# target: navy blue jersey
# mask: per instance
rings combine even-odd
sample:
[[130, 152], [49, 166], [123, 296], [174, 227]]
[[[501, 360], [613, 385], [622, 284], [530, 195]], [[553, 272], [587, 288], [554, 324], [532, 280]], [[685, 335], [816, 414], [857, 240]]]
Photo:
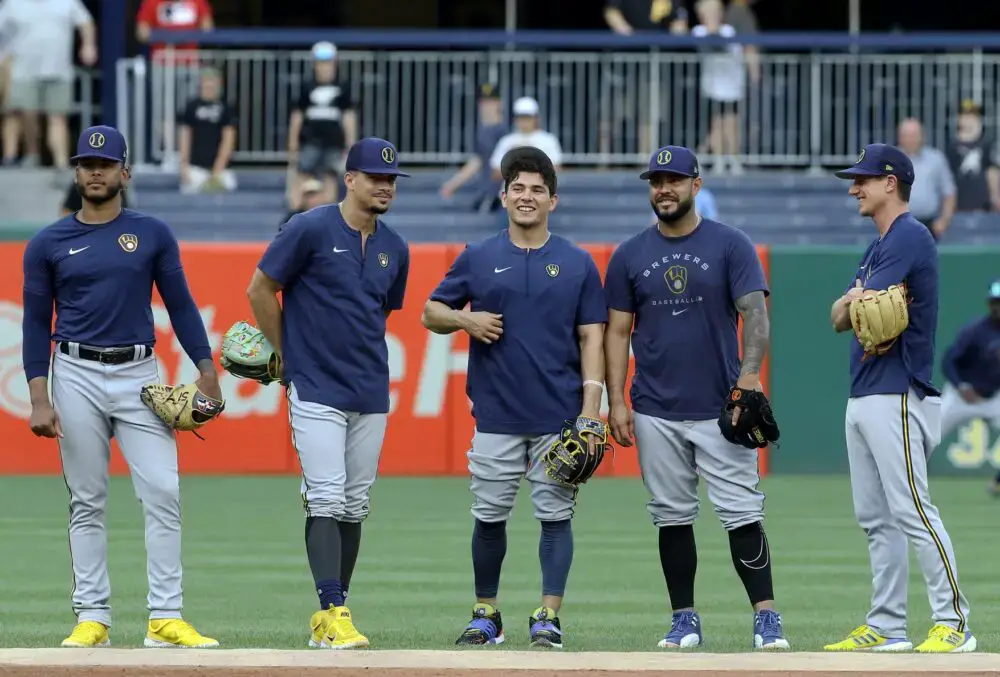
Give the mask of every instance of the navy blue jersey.
[[[178, 242], [166, 224], [158, 219], [124, 208], [118, 217], [105, 224], [83, 224], [72, 214], [41, 230], [29, 241], [23, 257], [25, 318], [24, 355], [25, 372], [28, 379], [47, 375], [51, 340], [76, 342], [99, 347], [129, 346], [139, 344], [154, 345], [155, 337], [151, 300], [154, 282], [169, 313], [178, 338], [192, 361], [211, 360], [211, 349], [200, 315], [187, 286], [181, 262]], [[51, 329], [53, 303], [57, 314], [54, 333]]]
[[283, 286], [282, 342], [285, 380], [294, 385], [299, 398], [350, 413], [387, 413], [389, 409], [389, 375], [386, 322], [389, 311], [402, 309], [409, 268], [409, 247], [401, 236], [379, 220], [362, 251], [361, 234], [345, 223], [338, 204], [321, 206], [293, 216], [270, 244], [259, 262], [259, 270]]
[[610, 260], [605, 285], [609, 309], [634, 314], [632, 347], [636, 363], [630, 395], [635, 412], [668, 420], [704, 420], [716, 418], [740, 372], [737, 299], [758, 290], [770, 295], [762, 265], [752, 242], [741, 230], [704, 218], [697, 228], [685, 237], [666, 237], [655, 225], [636, 234], [617, 247]]
[[533, 250], [518, 249], [506, 231], [465, 248], [430, 298], [456, 310], [470, 304], [470, 310], [502, 314], [503, 336], [489, 346], [473, 339], [470, 347], [467, 388], [477, 429], [485, 433], [533, 435], [557, 433], [566, 421], [578, 417], [584, 402], [578, 327], [608, 321], [599, 272], [591, 254], [563, 238], [553, 234], [543, 247]]
[[908, 307], [909, 325], [886, 354], [862, 359], [865, 351], [858, 341], [852, 341], [850, 350], [851, 396], [856, 397], [877, 394], [904, 394], [913, 386], [920, 397], [941, 395], [932, 382], [938, 309], [939, 279], [938, 251], [930, 231], [907, 212], [896, 219], [884, 236], [875, 240], [866, 250], [849, 289], [859, 280], [865, 289], [883, 290], [895, 284], [904, 283], [912, 300]]
[[942, 370], [945, 377], [953, 386], [967, 384], [983, 397], [990, 398], [1000, 390], [1000, 323], [988, 315], [967, 323], [959, 332], [954, 341], [946, 352], [942, 362]]

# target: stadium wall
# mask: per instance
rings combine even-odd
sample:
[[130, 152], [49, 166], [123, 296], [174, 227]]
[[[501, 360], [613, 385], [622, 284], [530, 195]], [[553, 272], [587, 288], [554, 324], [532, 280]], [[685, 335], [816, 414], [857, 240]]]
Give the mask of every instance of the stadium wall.
[[[764, 385], [773, 400], [782, 430], [781, 448], [760, 453], [762, 473], [842, 473], [848, 469], [842, 447], [849, 335], [835, 335], [829, 328], [829, 305], [845, 286], [861, 255], [861, 250], [821, 248], [771, 248], [757, 248], [772, 285], [772, 356], [765, 365]], [[419, 320], [424, 302], [460, 251], [463, 245], [414, 244], [405, 307], [388, 319], [392, 410], [380, 469], [386, 475], [466, 475], [466, 453], [473, 429], [465, 387], [468, 339], [464, 334], [441, 336], [426, 332]], [[283, 388], [267, 387], [223, 374], [222, 384], [227, 400], [226, 414], [203, 430], [205, 442], [188, 433], [180, 436], [180, 469], [187, 474], [296, 474], [299, 469], [289, 434]], [[25, 243], [0, 243], [0, 437], [0, 474], [59, 474], [58, 448], [52, 441], [34, 437], [26, 424], [31, 409], [21, 363], [21, 260]], [[252, 318], [244, 289], [266, 244], [182, 243], [182, 259], [218, 359], [222, 334], [234, 321]], [[943, 351], [962, 323], [983, 311], [983, 298], [977, 291], [994, 276], [997, 251], [977, 250], [942, 250], [942, 292], [939, 351]], [[1000, 443], [991, 446], [991, 430], [981, 422], [973, 422], [947, 443], [947, 451], [933, 458], [936, 472], [967, 473], [987, 466], [1000, 467]], [[153, 294], [159, 372], [166, 383], [190, 382], [197, 373], [174, 336], [165, 310]], [[635, 450], [621, 449], [603, 465], [600, 475], [638, 477]], [[614, 244], [586, 245], [603, 273]], [[115, 475], [128, 472], [117, 450], [111, 464]]]

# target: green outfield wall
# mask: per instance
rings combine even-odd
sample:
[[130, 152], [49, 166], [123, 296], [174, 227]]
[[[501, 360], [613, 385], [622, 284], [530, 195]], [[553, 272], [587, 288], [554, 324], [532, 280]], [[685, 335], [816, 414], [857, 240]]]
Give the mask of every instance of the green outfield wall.
[[[846, 472], [848, 468], [844, 438], [844, 416], [849, 385], [849, 352], [852, 333], [835, 334], [829, 320], [831, 304], [851, 282], [864, 250], [860, 248], [803, 247], [771, 247], [769, 253], [771, 286], [772, 352], [770, 383], [776, 415], [782, 431], [781, 447], [770, 452], [769, 469], [776, 473], [825, 473]], [[942, 356], [963, 323], [985, 312], [988, 281], [1000, 276], [1000, 248], [951, 248], [944, 246], [940, 250], [941, 285], [935, 384], [944, 385], [940, 364]], [[1000, 467], [1000, 436], [981, 421], [975, 421], [944, 440], [930, 461], [935, 474], [986, 474]]]

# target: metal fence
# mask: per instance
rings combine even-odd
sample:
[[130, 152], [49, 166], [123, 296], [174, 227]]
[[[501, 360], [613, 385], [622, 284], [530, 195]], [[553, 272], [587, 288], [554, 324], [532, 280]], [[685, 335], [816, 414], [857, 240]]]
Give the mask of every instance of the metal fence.
[[[498, 84], [508, 110], [514, 98], [527, 95], [539, 100], [543, 125], [561, 140], [566, 165], [611, 165], [643, 162], [654, 147], [669, 143], [704, 149], [712, 117], [719, 111], [703, 94], [705, 53], [671, 52], [488, 50], [455, 51], [344, 50], [339, 53], [340, 75], [347, 80], [358, 111], [361, 134], [382, 136], [395, 142], [407, 163], [452, 164], [463, 161], [473, 149], [477, 112], [477, 86], [486, 80]], [[739, 159], [748, 166], [816, 168], [853, 161], [865, 143], [894, 140], [896, 124], [907, 115], [921, 119], [931, 145], [942, 145], [954, 132], [954, 119], [963, 97], [982, 101], [995, 119], [1000, 93], [1000, 56], [972, 51], [946, 54], [852, 53], [762, 53], [756, 78], [744, 63], [746, 90], [738, 105]], [[309, 51], [244, 49], [200, 49], [199, 61], [222, 69], [226, 98], [237, 111], [239, 124], [236, 163], [283, 162], [286, 157], [288, 121], [292, 103], [310, 74]], [[118, 123], [131, 139], [134, 163], [160, 163], [174, 156], [179, 111], [196, 90], [196, 71], [190, 66], [153, 64], [137, 57], [117, 64]]]

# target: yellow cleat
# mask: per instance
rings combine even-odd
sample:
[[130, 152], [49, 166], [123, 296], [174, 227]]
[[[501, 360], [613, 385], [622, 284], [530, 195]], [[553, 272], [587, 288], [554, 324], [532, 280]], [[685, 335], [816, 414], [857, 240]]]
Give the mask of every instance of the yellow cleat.
[[848, 637], [841, 641], [823, 646], [824, 651], [859, 651], [882, 652], [894, 652], [909, 651], [913, 649], [913, 644], [904, 638], [888, 638], [883, 636], [877, 631], [866, 625], [862, 625], [851, 632]]
[[144, 646], [148, 648], [213, 648], [219, 646], [219, 642], [215, 639], [203, 636], [189, 623], [180, 619], [157, 619], [149, 621], [147, 635], [144, 641]]
[[309, 642], [310, 648], [322, 648], [328, 629], [335, 633], [335, 629], [331, 628], [331, 625], [335, 620], [331, 610], [319, 610], [313, 614], [310, 620], [310, 624], [311, 636]]
[[108, 633], [108, 628], [101, 623], [94, 621], [84, 621], [77, 624], [69, 636], [61, 642], [61, 646], [67, 648], [92, 648], [107, 647], [111, 644]]
[[[313, 637], [310, 641], [310, 646], [315, 646], [314, 642], [320, 630], [319, 626], [325, 621], [327, 625], [319, 643], [319, 648], [338, 650], [364, 648], [369, 646], [369, 640], [357, 630], [352, 621], [351, 612], [345, 605], [341, 607], [331, 607], [328, 611], [315, 613], [311, 622]], [[326, 614], [326, 620], [320, 614]]]
[[938, 624], [931, 629], [927, 640], [914, 649], [922, 653], [957, 653], [974, 652], [977, 648], [977, 641], [970, 631], [959, 632], [954, 629], [944, 625]]

